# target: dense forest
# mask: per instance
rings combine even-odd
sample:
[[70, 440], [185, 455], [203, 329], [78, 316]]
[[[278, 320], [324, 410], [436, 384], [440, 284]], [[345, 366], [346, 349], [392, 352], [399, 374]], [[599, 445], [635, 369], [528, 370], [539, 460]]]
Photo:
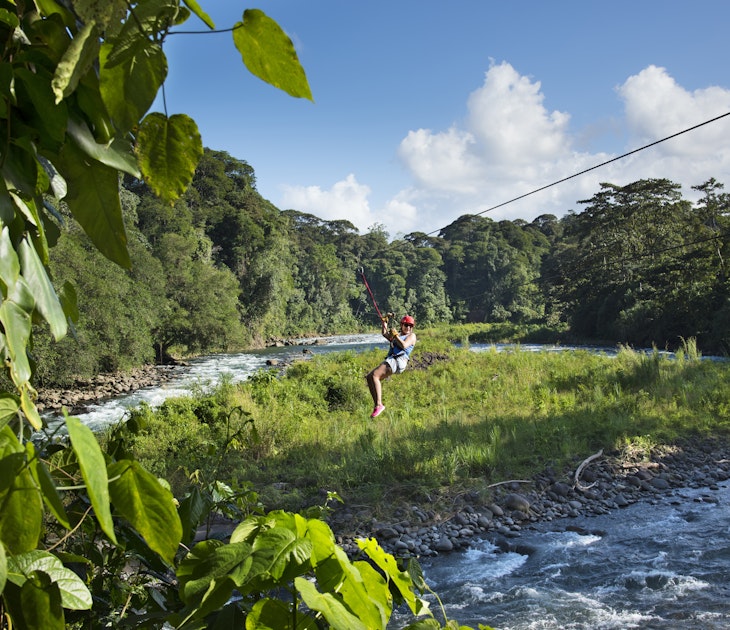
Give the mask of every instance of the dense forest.
[[382, 312], [412, 313], [420, 326], [449, 322], [483, 322], [540, 323], [569, 331], [576, 339], [618, 342], [639, 346], [673, 347], [693, 336], [703, 352], [724, 353], [730, 348], [730, 304], [725, 260], [729, 258], [730, 200], [721, 183], [712, 179], [694, 188], [702, 195], [695, 204], [682, 198], [680, 185], [664, 179], [641, 180], [622, 187], [606, 183], [590, 199], [579, 202], [584, 209], [559, 218], [546, 213], [533, 220], [496, 221], [481, 215], [465, 215], [433, 234], [415, 232], [393, 240], [379, 224], [363, 235], [347, 220], [328, 221], [294, 210], [279, 210], [257, 192], [254, 168], [224, 152], [206, 150], [186, 195], [172, 206], [159, 200], [142, 181], [127, 176], [122, 183], [123, 209], [133, 269], [128, 272], [104, 259], [69, 215], [65, 215], [50, 264], [58, 292], [74, 286], [79, 297], [75, 334], [56, 344], [49, 334], [39, 334], [33, 350], [39, 366], [36, 376], [39, 385], [70, 384], [77, 378], [183, 355], [257, 347], [271, 338], [376, 328], [377, 320], [359, 270], [363, 269]]

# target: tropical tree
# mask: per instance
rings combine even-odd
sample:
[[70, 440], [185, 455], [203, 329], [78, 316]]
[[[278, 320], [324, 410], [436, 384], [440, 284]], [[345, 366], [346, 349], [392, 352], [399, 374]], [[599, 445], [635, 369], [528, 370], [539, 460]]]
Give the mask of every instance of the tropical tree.
[[713, 198], [716, 188], [712, 183], [702, 188], [709, 194], [696, 208], [682, 198], [679, 185], [664, 179], [639, 180], [626, 186], [602, 184], [600, 192], [584, 203], [588, 206], [580, 214], [567, 217], [563, 224], [564, 241], [555, 250], [545, 271], [553, 285], [553, 300], [566, 315], [573, 331], [589, 338], [617, 339], [643, 345], [677, 345], [682, 337], [707, 337], [710, 314], [718, 310], [718, 277], [723, 277], [723, 236], [718, 228], [723, 220], [719, 208], [727, 201]]
[[168, 356], [170, 348], [175, 347], [184, 354], [194, 354], [206, 350], [222, 351], [242, 346], [244, 338], [238, 304], [239, 284], [228, 268], [217, 269], [210, 259], [200, 255], [201, 251], [210, 250], [210, 245], [206, 236], [192, 232], [188, 237], [173, 233], [168, 233], [162, 237], [155, 248], [156, 255], [161, 264], [166, 279], [159, 287], [167, 306], [161, 314], [154, 332], [154, 344], [160, 361]]

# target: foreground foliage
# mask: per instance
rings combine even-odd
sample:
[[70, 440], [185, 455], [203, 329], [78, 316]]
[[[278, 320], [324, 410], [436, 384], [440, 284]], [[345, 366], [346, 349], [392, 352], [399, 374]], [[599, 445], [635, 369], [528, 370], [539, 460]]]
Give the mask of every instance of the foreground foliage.
[[[57, 294], [48, 274], [49, 249], [59, 238], [59, 222], [72, 215], [102, 254], [125, 269], [131, 266], [118, 183], [120, 171], [141, 179], [162, 199], [171, 204], [185, 191], [203, 151], [195, 121], [181, 114], [146, 113], [166, 77], [167, 64], [162, 45], [170, 31], [194, 14], [213, 30], [214, 24], [194, 0], [104, 0], [14, 2], [0, 0], [0, 36], [4, 50], [0, 67], [0, 144], [3, 150], [0, 165], [0, 350], [11, 391], [0, 393], [0, 628], [51, 630], [69, 627], [228, 627], [245, 624], [250, 627], [385, 628], [394, 604], [405, 602], [413, 613], [425, 612], [412, 578], [372, 541], [361, 542], [366, 561], [351, 562], [334, 543], [333, 535], [322, 521], [281, 512], [252, 516], [242, 521], [229, 544], [207, 539], [190, 547], [198, 524], [221, 499], [208, 505], [200, 493], [191, 493], [177, 505], [166, 483], [143, 468], [117, 436], [104, 452], [92, 431], [74, 417], [65, 418], [65, 437], [52, 443], [34, 441], [43, 424], [35, 406], [34, 363], [29, 354], [34, 323], [44, 322], [55, 340], [63, 338], [78, 315], [75, 290], [67, 283]], [[232, 31], [234, 43], [253, 74], [295, 96], [311, 98], [308, 84], [289, 37], [261, 11], [247, 10]], [[427, 620], [421, 627], [440, 627]]]
[[92, 432], [75, 418], [67, 417], [68, 443], [37, 450], [30, 441], [24, 447], [7, 424], [0, 432], [0, 451], [5, 483], [0, 521], [0, 574], [2, 627], [46, 629], [72, 627], [161, 627], [165, 624], [182, 629], [240, 626], [278, 628], [386, 628], [394, 607], [403, 604], [422, 620], [411, 627], [441, 628], [417, 593], [427, 589], [416, 563], [404, 570], [372, 539], [359, 541], [363, 558], [351, 561], [337, 544], [329, 527], [320, 519], [282, 511], [256, 513], [242, 519], [226, 543], [215, 539], [201, 540], [195, 538], [201, 524], [213, 510], [236, 506], [236, 500], [223, 483], [197, 484], [177, 506], [169, 489], [128, 454], [119, 434], [104, 453]]

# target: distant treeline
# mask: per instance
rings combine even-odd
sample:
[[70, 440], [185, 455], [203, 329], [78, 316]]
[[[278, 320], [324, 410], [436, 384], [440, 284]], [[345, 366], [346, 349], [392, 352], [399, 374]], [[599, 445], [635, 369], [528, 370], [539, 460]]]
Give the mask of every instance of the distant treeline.
[[79, 314], [74, 336], [53, 344], [43, 330], [35, 339], [34, 357], [39, 359], [38, 385], [69, 385], [73, 379], [182, 355], [241, 349], [260, 345], [269, 338], [378, 328], [378, 321], [359, 271], [362, 267], [382, 312], [412, 313], [420, 326], [449, 322], [485, 322], [537, 323], [566, 328], [576, 337], [646, 346], [673, 347], [694, 336], [703, 352], [726, 352], [730, 346], [730, 306], [726, 260], [730, 261], [730, 197], [714, 178], [694, 188], [702, 195], [696, 204], [681, 198], [681, 186], [665, 179], [641, 180], [625, 186], [604, 183], [591, 199], [578, 202], [585, 208], [559, 218], [547, 213], [532, 220], [495, 221], [485, 216], [465, 214], [433, 235], [416, 232], [392, 240], [380, 224], [362, 234], [347, 220], [327, 221], [299, 211], [278, 209], [258, 193], [252, 166], [223, 152], [206, 150], [189, 191], [175, 206], [165, 205], [140, 181], [127, 178], [123, 183], [123, 205], [133, 269], [129, 273], [104, 259], [70, 218], [61, 225], [50, 266], [58, 288], [68, 281], [77, 288]]

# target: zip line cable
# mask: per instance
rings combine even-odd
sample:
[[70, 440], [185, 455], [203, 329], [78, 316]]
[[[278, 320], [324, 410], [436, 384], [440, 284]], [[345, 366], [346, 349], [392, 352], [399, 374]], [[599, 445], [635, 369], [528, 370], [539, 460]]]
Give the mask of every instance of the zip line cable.
[[384, 321], [388, 318], [384, 318], [379, 309], [376, 301], [372, 291], [369, 285], [365, 276], [364, 269], [363, 267], [359, 267], [359, 272], [372, 301], [373, 305], [378, 316], [381, 321]]
[[[717, 121], [730, 115], [730, 111], [723, 114], [648, 144], [578, 172], [528, 192], [474, 214], [479, 216], [537, 193], [604, 166], [654, 146], [671, 139]], [[441, 228], [425, 234], [429, 236], [440, 232], [445, 228]]]

